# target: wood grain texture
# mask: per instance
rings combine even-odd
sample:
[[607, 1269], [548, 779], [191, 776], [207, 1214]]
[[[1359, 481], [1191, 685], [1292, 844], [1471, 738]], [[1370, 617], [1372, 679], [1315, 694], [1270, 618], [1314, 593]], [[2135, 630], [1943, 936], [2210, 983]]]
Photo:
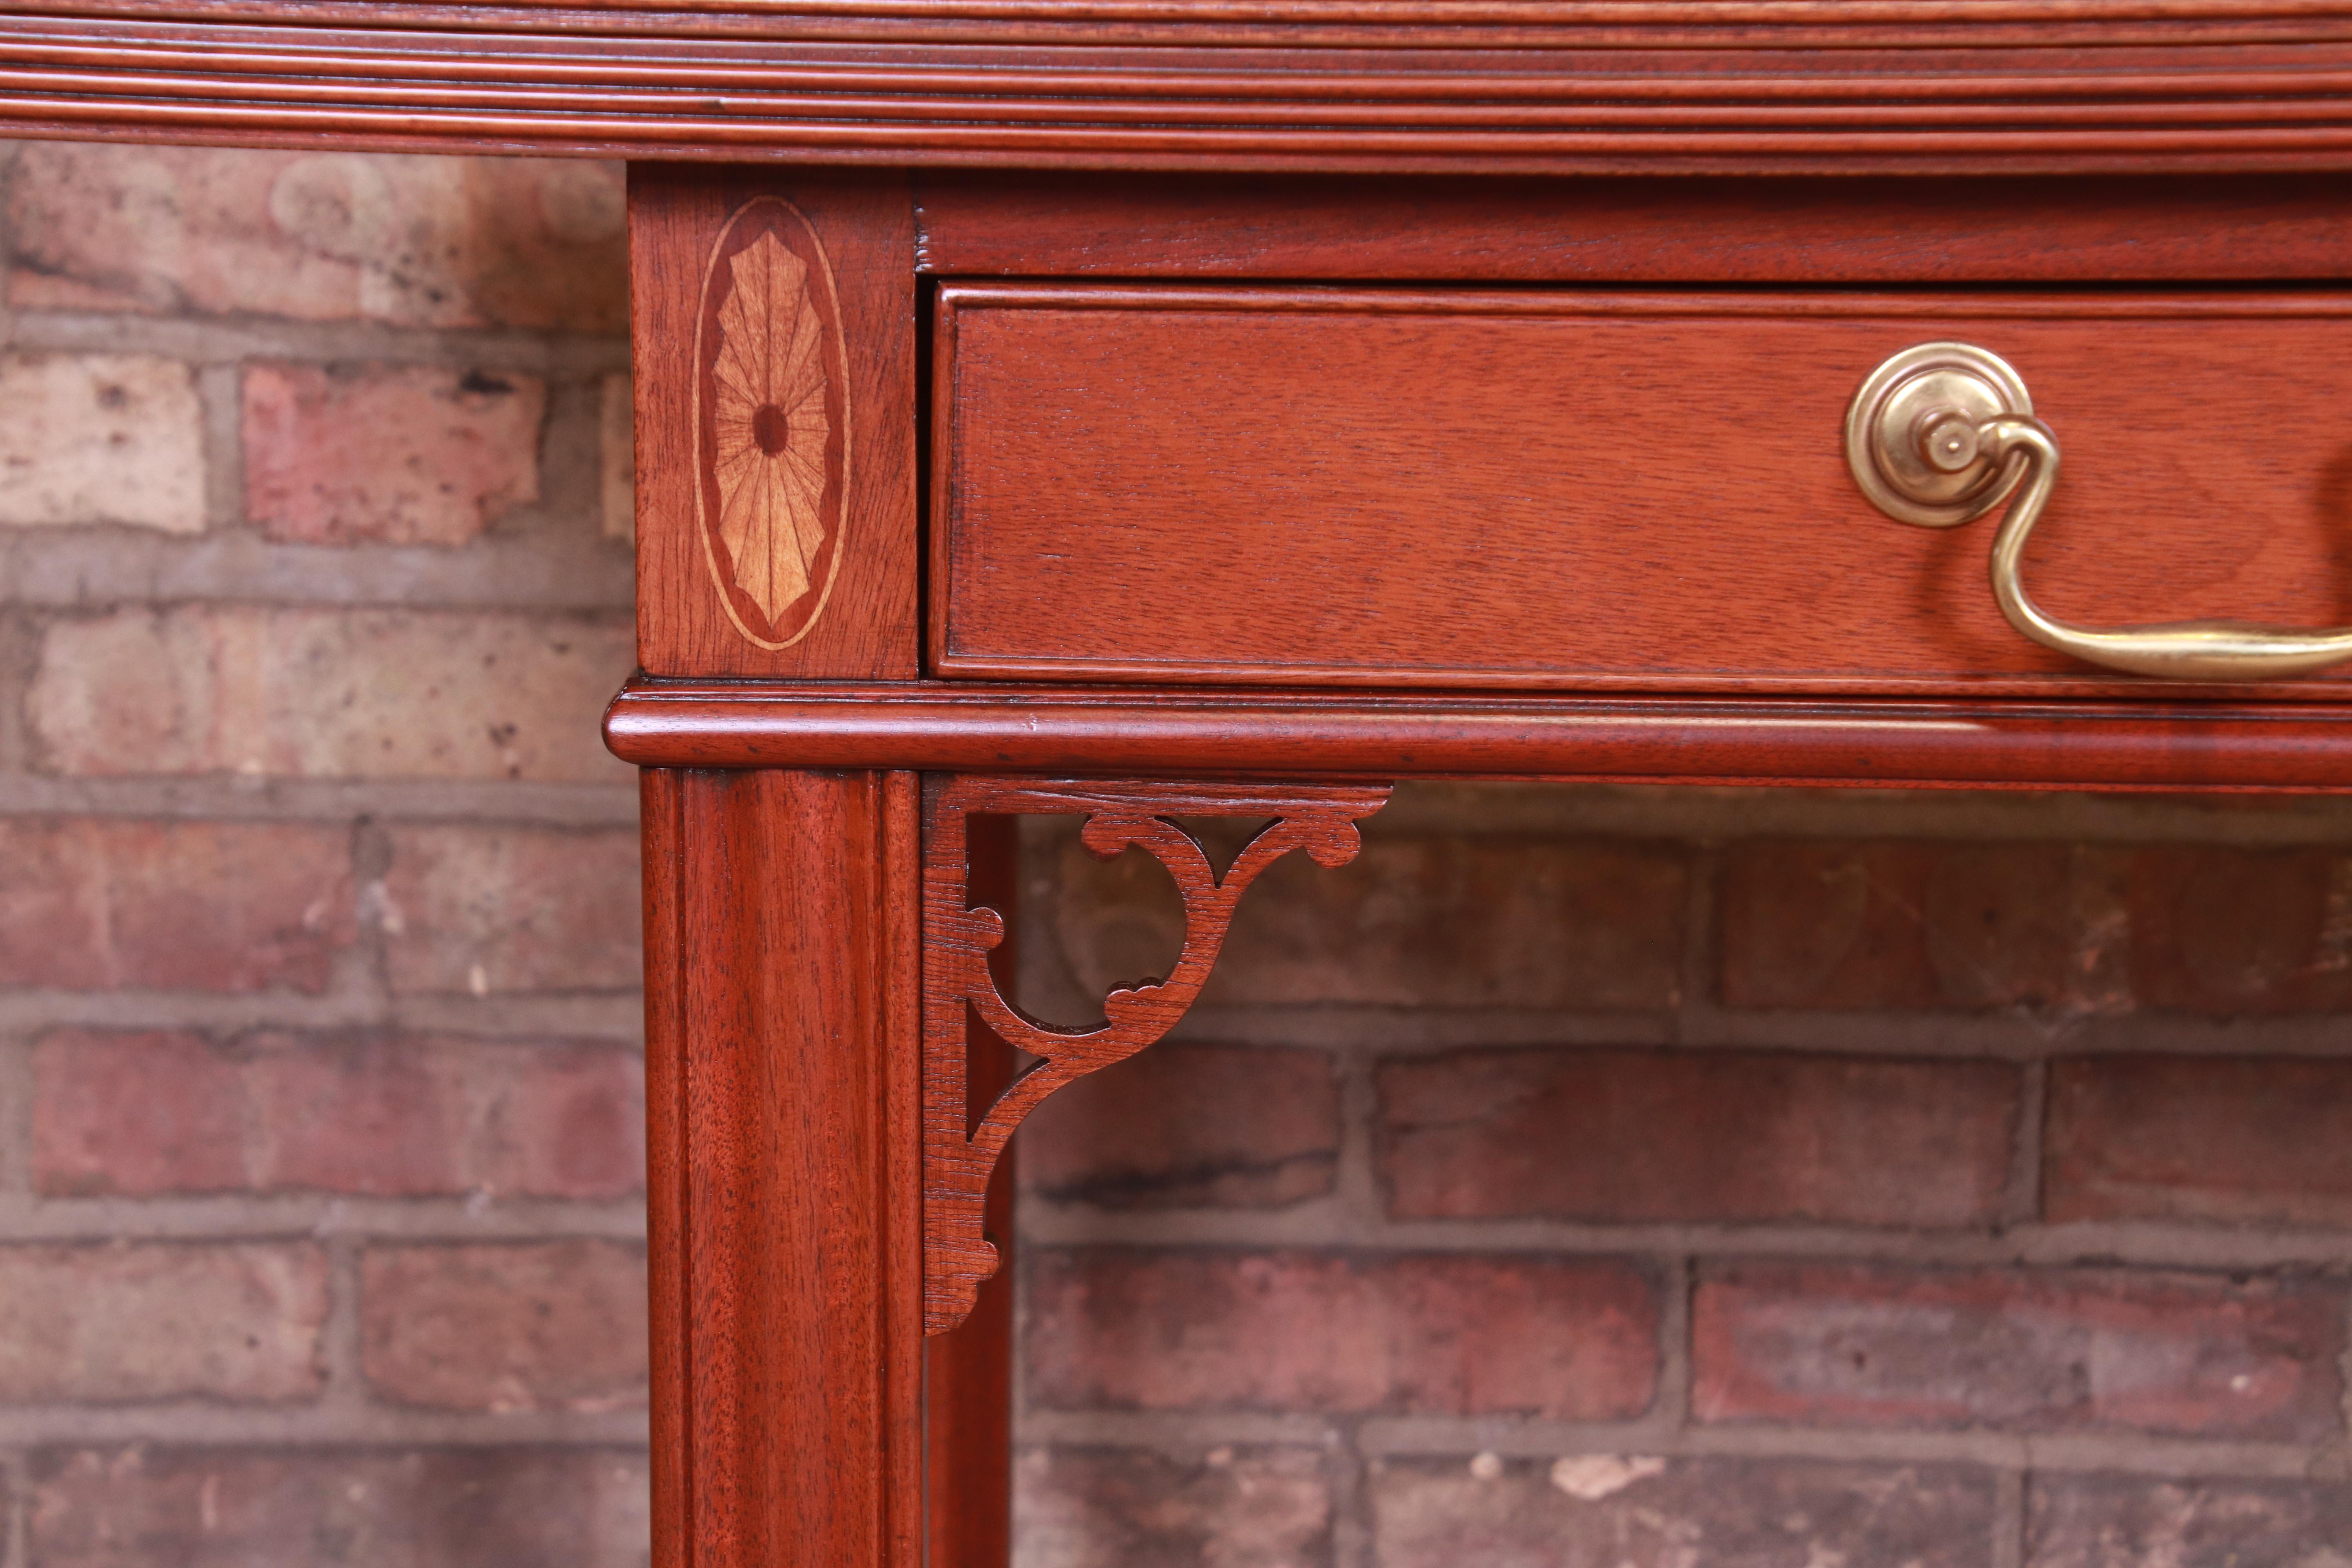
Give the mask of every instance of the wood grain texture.
[[771, 772], [658, 775], [646, 784], [651, 1245], [656, 1301], [656, 1547], [666, 1568], [761, 1568], [780, 1563], [914, 1568], [920, 1563], [920, 1377], [916, 781], [908, 773]]
[[2204, 702], [2070, 702], [1354, 693], [1228, 689], [995, 688], [950, 682], [763, 688], [678, 682], [632, 682], [607, 712], [606, 743], [637, 765], [710, 767], [865, 767], [1190, 777], [1391, 778], [1483, 776], [1612, 781], [2327, 793], [2352, 789], [2352, 704]]
[[[833, 679], [908, 676], [916, 670], [914, 343], [911, 208], [904, 181], [885, 174], [843, 182], [635, 167], [630, 182], [633, 350], [637, 465], [639, 661], [652, 673]], [[815, 329], [811, 351], [823, 373], [817, 416], [796, 436], [776, 414], [775, 454], [740, 451], [758, 409], [731, 406], [754, 395], [792, 396], [784, 383], [747, 395], [728, 379], [727, 352], [753, 353], [760, 326]], [[760, 497], [721, 486], [744, 465], [788, 467], [799, 439], [818, 479], [798, 527], [810, 547], [806, 571], [774, 538], [799, 536], [782, 511], [757, 563], [747, 554], [740, 513]], [[732, 279], [770, 240], [800, 268], [798, 289], [749, 312]]]
[[2352, 8], [2339, 0], [1800, 0], [1360, 4], [1348, 0], [1198, 0], [782, 4], [364, 0], [21, 0], [0, 12], [0, 118], [18, 134], [112, 135], [286, 145], [562, 153], [656, 158], [1391, 172], [1878, 171], [1913, 173], [2352, 167]]
[[[952, 1331], [925, 1341], [926, 1568], [1003, 1568], [1011, 1561], [1013, 1487], [1012, 1433], [1015, 1340], [1013, 1202], [1018, 1141], [1002, 1150], [983, 1196], [981, 1224], [1002, 1260], [999, 1272], [979, 1285], [970, 1313]], [[964, 819], [969, 899], [1005, 916], [1008, 935], [990, 955], [992, 971], [1003, 983], [1018, 972], [1016, 946], [1019, 847], [1016, 818], [974, 815]], [[965, 1062], [968, 1101], [991, 1102], [1010, 1085], [1017, 1070], [1015, 1054], [976, 1015], [967, 1014]]]
[[803, 215], [780, 198], [761, 197], [739, 205], [716, 240], [705, 272], [693, 363], [698, 538], [716, 597], [738, 636], [763, 649], [780, 652], [813, 634], [829, 602], [843, 552], [845, 501], [856, 470], [858, 410], [848, 396], [850, 377], [830, 258]]
[[2352, 296], [2330, 293], [2116, 295], [1631, 294], [946, 283], [940, 288], [934, 401], [933, 668], [970, 678], [1650, 690], [2108, 697], [2183, 691], [2267, 700], [2340, 700], [2352, 671], [2229, 691], [2095, 672], [2020, 637], [2000, 617], [1985, 581], [1991, 525], [1924, 531], [1885, 520], [1854, 489], [1841, 447], [1845, 406], [1860, 379], [1896, 350], [1943, 338], [1979, 343], [2014, 363], [2065, 451], [2065, 475], [2024, 567], [2034, 597], [2062, 620], [2112, 626], [2213, 617], [2313, 627], [2352, 622], [2352, 436], [2324, 412], [2352, 405]]
[[688, 1024], [683, 1013], [689, 941], [680, 923], [681, 827], [684, 774], [651, 768], [640, 773], [640, 819], [645, 942], [647, 1258], [649, 1298], [649, 1397], [652, 1568], [692, 1568], [692, 1285], [688, 1232], [688, 1129], [685, 1082]]
[[[997, 1160], [1018, 1124], [1054, 1091], [1085, 1075], [1124, 1059], [1161, 1038], [1189, 1009], [1213, 967], [1239, 899], [1261, 870], [1296, 848], [1326, 868], [1346, 864], [1361, 847], [1356, 823], [1386, 804], [1389, 787], [1034, 782], [966, 776], [926, 780], [924, 849], [924, 1328], [943, 1334], [964, 1320], [980, 1283], [998, 1270], [998, 1252], [983, 1233], [982, 1199]], [[1136, 846], [1160, 862], [1176, 884], [1185, 914], [1182, 947], [1170, 974], [1112, 990], [1103, 1000], [1104, 1024], [1076, 1030], [1052, 1026], [1022, 1013], [1003, 995], [989, 963], [1007, 931], [1004, 913], [971, 899], [966, 821], [974, 815], [1081, 815], [1081, 844], [1106, 861]], [[992, 1100], [975, 1104], [966, 1059], [968, 1010], [1005, 1042], [1038, 1059]], [[1187, 816], [1270, 819], [1223, 869], [1175, 818]]]
[[2326, 279], [2352, 277], [2352, 218], [2342, 181], [2327, 177], [2032, 179], [1827, 179], [1487, 180], [1048, 176], [926, 171], [915, 180], [920, 267], [940, 276], [1557, 282], [1832, 284]]

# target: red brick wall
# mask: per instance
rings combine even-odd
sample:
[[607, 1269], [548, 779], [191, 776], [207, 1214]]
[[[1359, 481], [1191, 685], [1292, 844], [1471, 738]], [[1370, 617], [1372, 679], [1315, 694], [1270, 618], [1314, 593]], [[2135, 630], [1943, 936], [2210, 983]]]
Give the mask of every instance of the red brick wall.
[[597, 742], [597, 714], [630, 661], [624, 257], [619, 170], [606, 165], [29, 145], [5, 153], [5, 344], [0, 344], [0, 1504], [5, 1568], [340, 1563], [419, 1568], [641, 1563], [646, 1552], [641, 1076], [633, 781]]
[[[1458, 786], [1405, 788], [1346, 870], [1284, 864], [1251, 893], [1212, 988], [1178, 1038], [1063, 1093], [1024, 1134], [1020, 1508], [1025, 1568], [1192, 1563], [1328, 1568], [2329, 1568], [2352, 1561], [2347, 1376], [2352, 1217], [2352, 805], [2007, 797]], [[1057, 821], [1031, 827], [1024, 850], [1024, 982], [1034, 1007], [1076, 1023], [1108, 983], [1163, 971], [1177, 939], [1172, 893], [1139, 855], [1098, 865]]]

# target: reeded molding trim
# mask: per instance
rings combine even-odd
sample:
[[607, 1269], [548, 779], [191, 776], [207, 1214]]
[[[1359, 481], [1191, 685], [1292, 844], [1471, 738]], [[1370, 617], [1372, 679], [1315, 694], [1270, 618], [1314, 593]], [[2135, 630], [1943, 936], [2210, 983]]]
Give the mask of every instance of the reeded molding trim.
[[1469, 0], [1445, 5], [1373, 0], [940, 0], [887, 3], [417, 4], [388, 0], [22, 0], [0, 9], [0, 119], [13, 133], [667, 158], [1009, 166], [1497, 173], [1944, 171], [1977, 173], [2352, 168], [2352, 4], [2343, 0]]

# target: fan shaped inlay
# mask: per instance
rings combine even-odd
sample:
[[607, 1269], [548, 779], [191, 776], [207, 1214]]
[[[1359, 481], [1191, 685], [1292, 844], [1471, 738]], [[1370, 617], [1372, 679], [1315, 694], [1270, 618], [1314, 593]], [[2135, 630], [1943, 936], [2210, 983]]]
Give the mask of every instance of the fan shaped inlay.
[[719, 233], [707, 265], [696, 344], [697, 531], [713, 586], [732, 628], [758, 647], [782, 651], [808, 636], [823, 611], [842, 563], [849, 484], [851, 416], [846, 358], [833, 272], [816, 232], [800, 210], [778, 197], [761, 195], [739, 206]]
[[732, 288], [719, 315], [719, 347], [714, 368], [716, 469], [721, 500], [719, 531], [732, 564], [734, 579], [772, 623], [811, 591], [824, 535], [824, 455], [830, 426], [824, 400], [826, 384], [822, 322], [811, 297], [806, 264], [768, 232], [728, 260]]

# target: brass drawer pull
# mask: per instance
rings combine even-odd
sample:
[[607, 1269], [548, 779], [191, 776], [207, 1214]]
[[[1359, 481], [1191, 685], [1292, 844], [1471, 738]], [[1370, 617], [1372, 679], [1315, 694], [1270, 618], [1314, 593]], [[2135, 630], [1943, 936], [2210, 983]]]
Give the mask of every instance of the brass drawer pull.
[[1989, 567], [1993, 594], [2005, 617], [2022, 636], [2086, 662], [2147, 676], [2184, 680], [2249, 681], [2300, 675], [2352, 658], [2352, 627], [2298, 631], [2231, 621], [2200, 621], [2109, 629], [2074, 626], [2045, 615], [2028, 595], [2019, 575], [2024, 547], [2053, 492], [2060, 468], [2059, 446], [2050, 427], [2034, 416], [2025, 386], [2012, 366], [1982, 348], [1958, 342], [1931, 342], [1909, 348], [1885, 361], [1864, 382], [1848, 410], [1845, 436], [1847, 457], [1857, 485], [1879, 509], [1898, 521], [1930, 527], [1952, 527], [1986, 513], [2022, 485], [1996, 533]]

